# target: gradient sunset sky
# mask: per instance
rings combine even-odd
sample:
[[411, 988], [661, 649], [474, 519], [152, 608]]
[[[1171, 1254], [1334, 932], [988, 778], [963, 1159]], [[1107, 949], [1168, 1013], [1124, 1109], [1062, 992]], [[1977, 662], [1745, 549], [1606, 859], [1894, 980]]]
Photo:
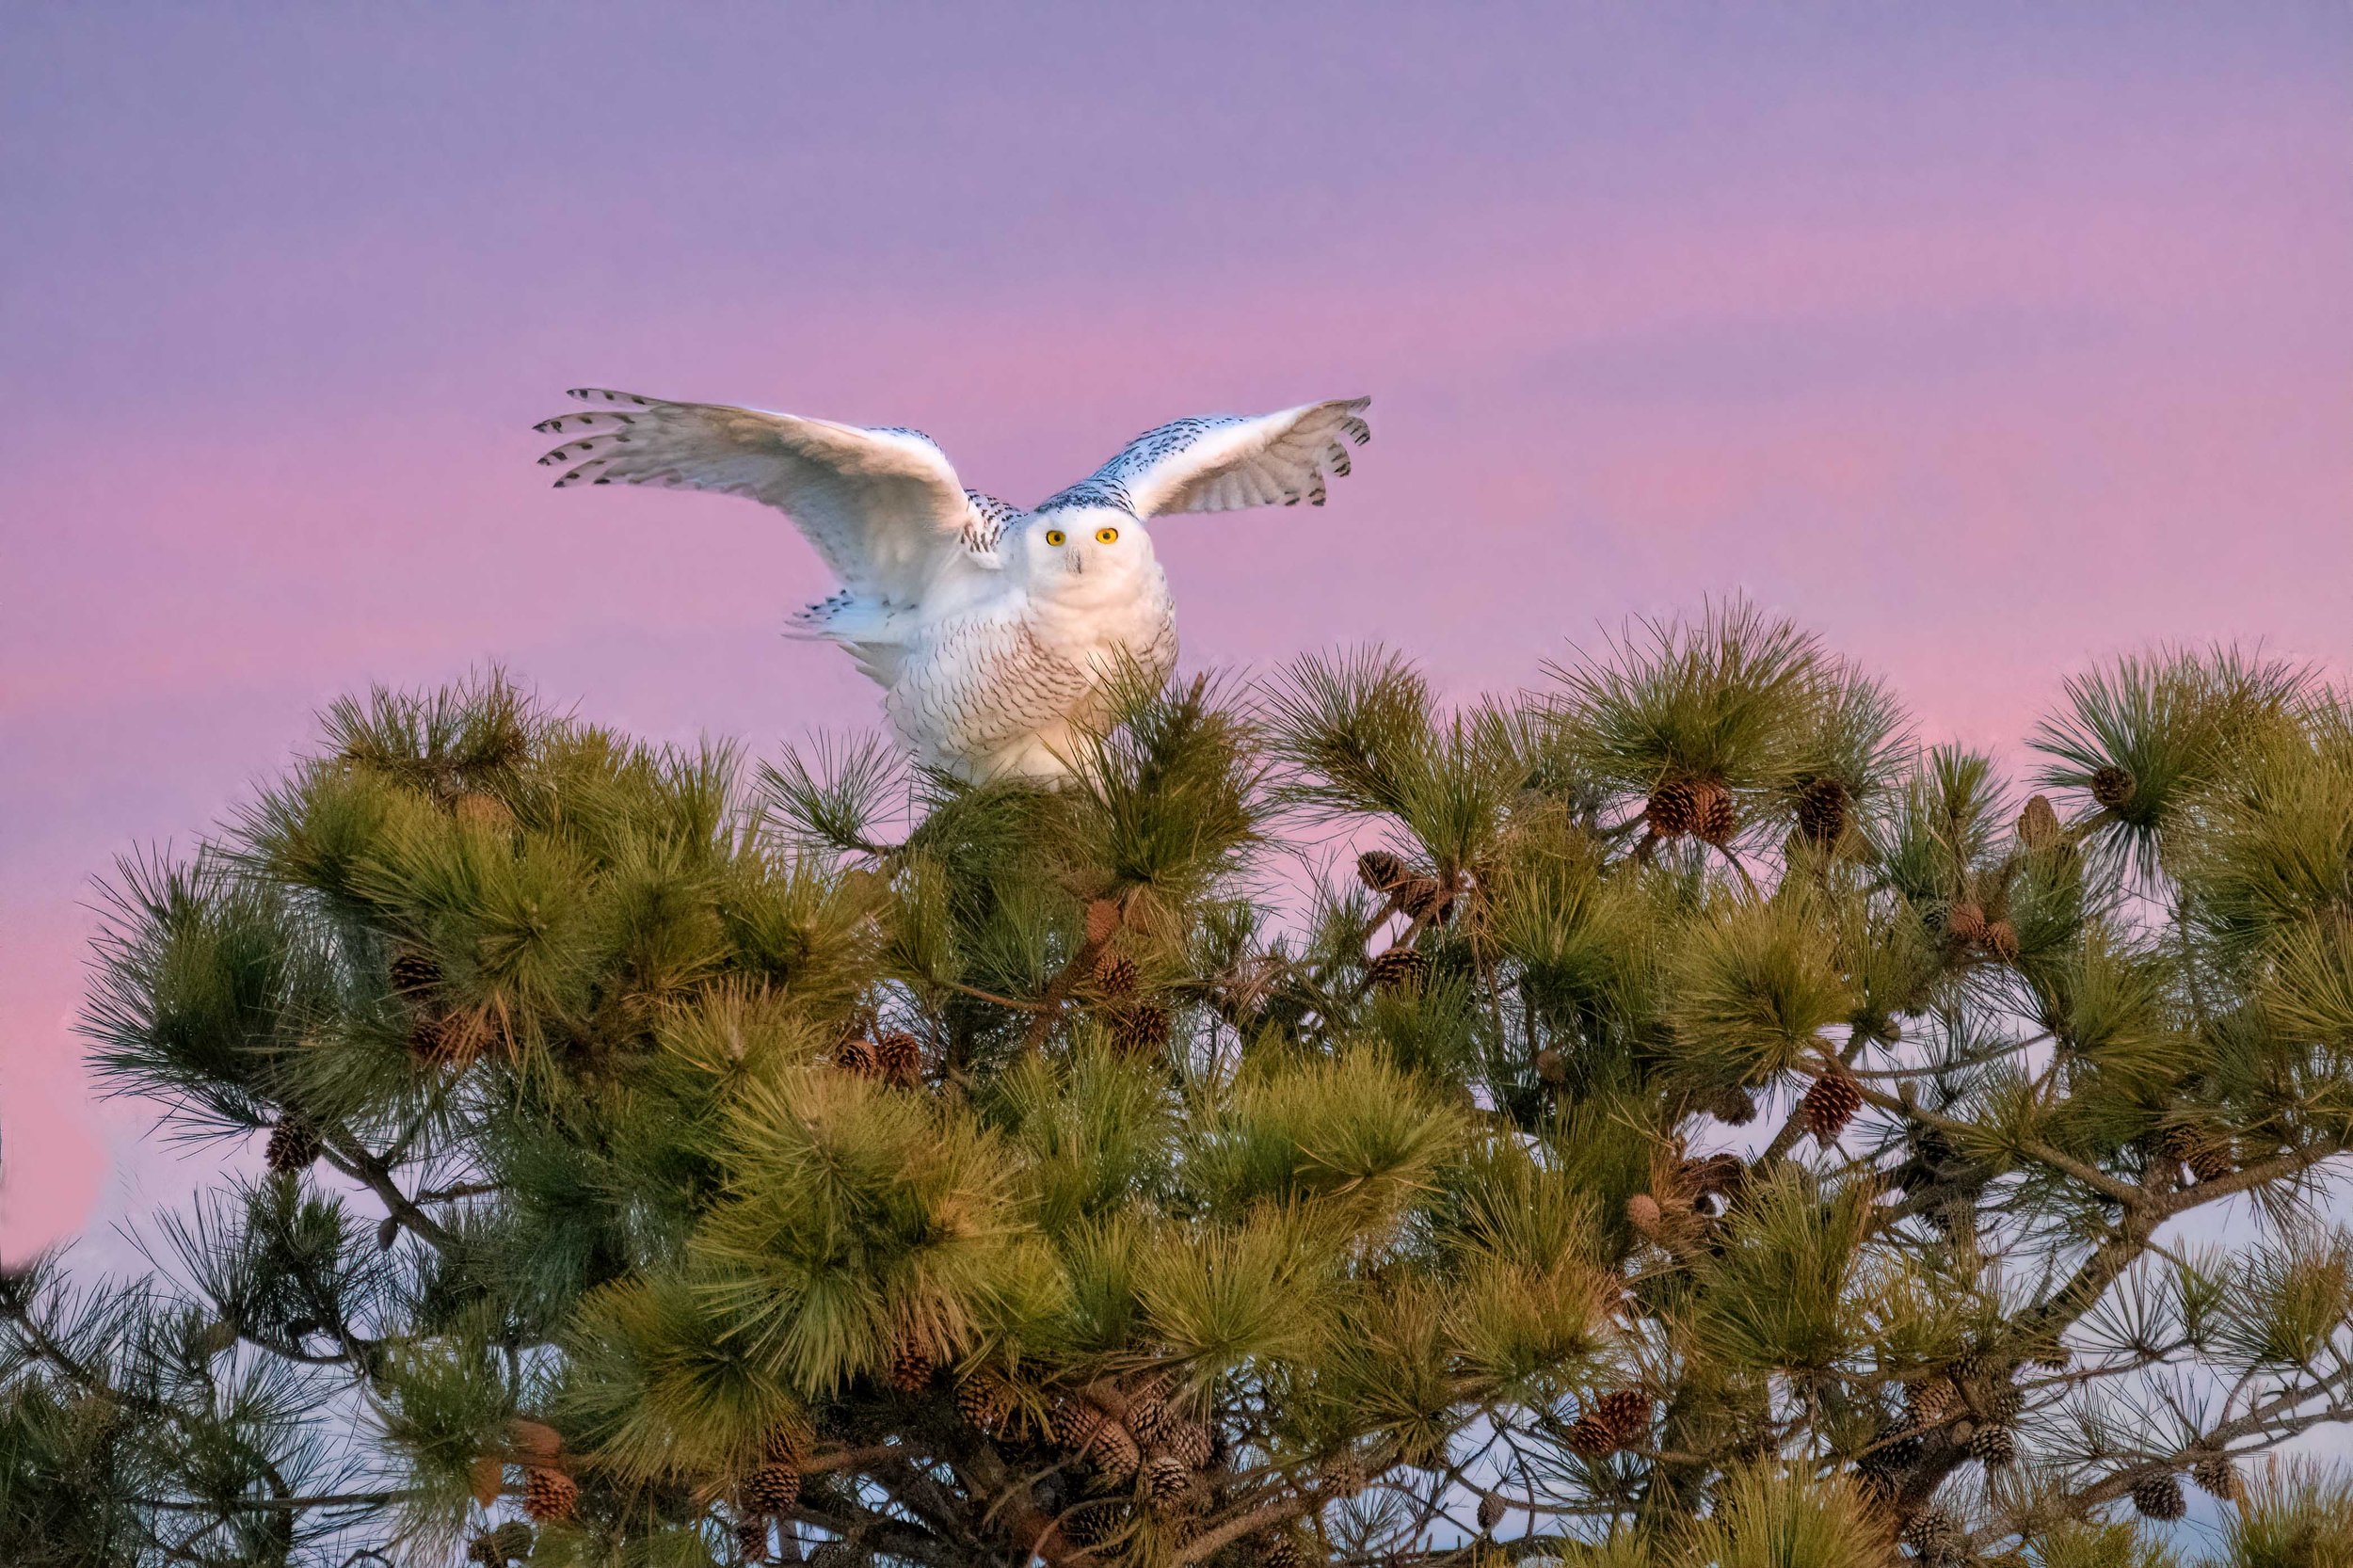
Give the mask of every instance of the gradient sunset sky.
[[826, 585], [789, 524], [745, 503], [653, 492], [551, 492], [529, 425], [581, 382], [925, 428], [976, 486], [1032, 502], [1163, 418], [1370, 392], [1377, 438], [1326, 508], [1170, 520], [1155, 531], [1180, 602], [1187, 664], [1253, 666], [1335, 643], [1397, 642], [1457, 694], [1527, 683], [1574, 638], [1736, 589], [1797, 616], [1896, 682], [1929, 736], [2013, 747], [2071, 669], [2155, 640], [2254, 639], [2344, 669], [2353, 638], [2353, 6], [1525, 5], [71, 5], [19, 2], [0, 18], [0, 1255], [176, 1197], [210, 1159], [155, 1146], [136, 1107], [92, 1104], [74, 1035], [94, 878], [135, 845], [192, 842], [307, 741], [317, 707], [365, 682], [430, 683], [498, 659], [559, 702], [660, 739], [731, 734], [766, 752], [810, 728], [873, 724], [874, 696], [838, 653], [779, 640], [782, 615]]

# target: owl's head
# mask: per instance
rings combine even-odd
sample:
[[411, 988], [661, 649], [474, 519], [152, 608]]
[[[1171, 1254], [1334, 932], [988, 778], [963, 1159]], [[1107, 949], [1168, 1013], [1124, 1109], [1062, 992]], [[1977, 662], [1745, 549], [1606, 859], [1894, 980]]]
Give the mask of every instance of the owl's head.
[[1157, 567], [1150, 537], [1139, 520], [1123, 509], [1098, 505], [1058, 507], [1029, 516], [1016, 536], [1019, 565], [1033, 593], [1078, 604], [1114, 601], [1131, 593]]

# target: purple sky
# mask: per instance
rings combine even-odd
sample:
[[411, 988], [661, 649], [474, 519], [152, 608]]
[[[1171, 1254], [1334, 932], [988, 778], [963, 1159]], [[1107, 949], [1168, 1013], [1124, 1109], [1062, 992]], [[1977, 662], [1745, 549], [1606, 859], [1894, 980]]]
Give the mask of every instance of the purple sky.
[[1338, 641], [1397, 641], [1457, 691], [1521, 684], [1571, 636], [1741, 587], [1893, 677], [1933, 734], [2009, 745], [2086, 660], [2159, 638], [2247, 637], [2345, 665], [2353, 545], [2353, 11], [2344, 5], [1883, 7], [604, 5], [490, 7], [8, 6], [0, 16], [0, 1251], [11, 1255], [177, 1192], [191, 1176], [130, 1108], [90, 1105], [73, 1036], [91, 877], [132, 844], [191, 840], [307, 739], [318, 705], [366, 681], [432, 682], [497, 658], [583, 712], [665, 739], [731, 733], [765, 750], [812, 726], [872, 723], [873, 698], [842, 657], [776, 637], [782, 614], [824, 586], [815, 560], [781, 520], [744, 503], [655, 493], [548, 491], [528, 425], [582, 381], [929, 429], [975, 485], [1031, 502], [1165, 417], [1371, 392], [1378, 438], [1326, 509], [1172, 520], [1156, 532], [1182, 606], [1188, 664], [1260, 664]]

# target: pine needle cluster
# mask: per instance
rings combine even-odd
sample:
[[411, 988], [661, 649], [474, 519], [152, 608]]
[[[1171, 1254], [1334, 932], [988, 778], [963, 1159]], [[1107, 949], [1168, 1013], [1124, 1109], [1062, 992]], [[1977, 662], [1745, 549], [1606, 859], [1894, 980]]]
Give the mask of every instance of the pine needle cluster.
[[[1059, 790], [911, 775], [878, 747], [827, 744], [751, 771], [729, 747], [657, 748], [542, 708], [504, 679], [338, 704], [320, 748], [190, 858], [129, 861], [115, 881], [87, 1024], [99, 1070], [184, 1138], [250, 1141], [255, 1170], [168, 1224], [152, 1278], [82, 1288], [56, 1262], [0, 1278], [0, 1560], [36, 1564], [415, 1562], [1265, 1565], [1545, 1560], [1597, 1568], [1873, 1568], [1897, 1562], [2158, 1568], [2196, 1493], [2232, 1510], [2217, 1564], [2344, 1563], [2353, 1547], [2343, 1482], [2267, 1457], [2300, 1434], [2353, 1416], [2353, 1247], [2318, 1201], [2353, 1145], [2353, 710], [2302, 671], [2223, 652], [2129, 661], [2076, 681], [2040, 738], [2042, 794], [2012, 792], [1989, 757], [1915, 744], [1887, 692], [1800, 631], [1738, 603], [1617, 640], [1527, 696], [1448, 712], [1409, 663], [1383, 651], [1300, 662], [1262, 687], [1135, 687]], [[1337, 828], [1362, 857], [1303, 874]]]

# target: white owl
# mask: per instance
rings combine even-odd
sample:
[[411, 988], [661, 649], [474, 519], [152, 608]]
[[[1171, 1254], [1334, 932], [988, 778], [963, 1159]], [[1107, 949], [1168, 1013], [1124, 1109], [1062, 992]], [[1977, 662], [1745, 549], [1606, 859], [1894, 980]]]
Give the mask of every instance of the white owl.
[[1175, 609], [1144, 521], [1163, 515], [1325, 501], [1325, 475], [1349, 473], [1348, 444], [1368, 441], [1367, 399], [1333, 400], [1257, 417], [1215, 416], [1179, 420], [1141, 435], [1092, 476], [1026, 511], [963, 487], [940, 447], [917, 430], [862, 427], [723, 405], [670, 402], [584, 388], [568, 394], [597, 408], [547, 420], [535, 428], [566, 440], [538, 461], [563, 470], [555, 485], [652, 485], [746, 495], [786, 513], [841, 583], [840, 590], [792, 618], [790, 634], [838, 643], [882, 686], [891, 725], [920, 761], [972, 780], [1009, 776], [1048, 779], [1066, 774], [1075, 727], [1099, 720], [1106, 686], [1128, 660], [1156, 680], [1175, 666]]

